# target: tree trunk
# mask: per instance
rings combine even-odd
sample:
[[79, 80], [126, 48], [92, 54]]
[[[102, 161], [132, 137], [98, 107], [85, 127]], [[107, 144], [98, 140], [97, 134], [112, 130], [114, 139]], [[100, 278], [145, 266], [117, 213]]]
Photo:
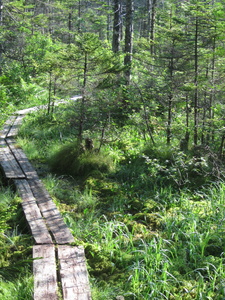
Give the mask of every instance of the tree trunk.
[[[212, 63], [211, 72], [211, 84], [212, 88], [210, 89], [209, 104], [209, 125], [210, 131], [207, 138], [208, 142], [209, 141], [211, 137], [211, 140], [214, 141], [214, 133], [213, 126], [210, 125], [213, 123], [214, 113], [212, 108], [213, 106], [215, 95], [215, 58], [216, 40], [216, 33], [215, 31], [215, 35], [213, 38], [212, 52], [213, 52], [212, 56], [212, 60], [211, 65]], [[215, 29], [216, 31], [216, 28]]]
[[[3, 18], [3, 4], [2, 0], [0, 0], [0, 26], [2, 26]], [[2, 45], [0, 41], [0, 75], [2, 72], [1, 64], [2, 58]]]
[[78, 138], [81, 144], [83, 137], [83, 128], [85, 116], [85, 112], [86, 96], [86, 88], [87, 82], [88, 64], [88, 54], [89, 53], [85, 52], [84, 63], [83, 81], [83, 87], [81, 103], [80, 114], [79, 127]]
[[[174, 93], [173, 89], [174, 65], [174, 52], [175, 42], [173, 38], [172, 42], [171, 47], [169, 64], [168, 68], [169, 72], [169, 89], [168, 104], [168, 108], [167, 127], [167, 145], [170, 145], [171, 141], [172, 133], [171, 129], [172, 123], [172, 115], [173, 97], [173, 93]], [[172, 19], [173, 13], [171, 8], [170, 17], [170, 29], [171, 31], [173, 26], [172, 23]]]
[[[107, 40], [110, 41], [110, 28], [111, 18], [109, 12], [107, 14]], [[110, 0], [107, 0], [108, 9], [109, 11], [110, 4]]]
[[195, 71], [194, 82], [195, 87], [194, 96], [194, 145], [196, 146], [198, 142], [198, 109], [199, 111], [198, 104], [198, 44], [199, 26], [199, 22], [198, 17], [196, 17], [195, 28], [195, 35], [194, 54], [194, 67]]
[[50, 114], [51, 106], [51, 100], [52, 86], [52, 73], [50, 70], [49, 75], [49, 81], [48, 96], [48, 108], [47, 113]]
[[121, 21], [121, 0], [114, 0], [114, 15], [113, 32], [112, 49], [115, 53], [119, 51], [120, 49], [121, 31], [122, 22]]
[[3, 8], [3, 2], [4, 1], [0, 0], [0, 26], [2, 26], [2, 22], [3, 18], [2, 14]]
[[78, 5], [78, 32], [81, 32], [81, 0], [79, 0]]
[[125, 77], [126, 85], [128, 85], [130, 84], [131, 74], [132, 54], [133, 50], [133, 0], [126, 0], [126, 20], [125, 39], [125, 51], [124, 49], [125, 55], [124, 61], [125, 69]]
[[157, 0], [152, 0], [151, 14], [150, 21], [150, 43], [151, 41], [150, 47], [150, 51], [151, 55], [153, 55], [154, 49], [154, 30], [155, 24], [156, 12], [156, 8]]
[[150, 29], [151, 19], [151, 0], [146, 0], [145, 6], [144, 9], [145, 9], [143, 21], [142, 20], [143, 24], [141, 27], [142, 27], [140, 31], [140, 35], [146, 38], [149, 38]]

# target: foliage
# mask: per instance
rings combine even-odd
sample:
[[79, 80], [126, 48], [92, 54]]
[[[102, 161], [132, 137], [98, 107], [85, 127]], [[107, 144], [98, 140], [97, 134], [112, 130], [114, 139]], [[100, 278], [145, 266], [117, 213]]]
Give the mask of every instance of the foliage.
[[[148, 8], [149, 1], [135, 1], [132, 63], [129, 67], [131, 71], [129, 85], [124, 78], [124, 38], [121, 33], [120, 48], [116, 54], [111, 51], [111, 44], [114, 13], [110, 1], [64, 1], [53, 4], [36, 2], [31, 4], [7, 0], [0, 10], [0, 101], [1, 125], [12, 111], [34, 105], [47, 104], [47, 111], [29, 116], [22, 126], [18, 141], [37, 168], [51, 192], [77, 242], [85, 246], [93, 290], [93, 299], [114, 299], [120, 295], [128, 299], [224, 299], [223, 221], [224, 211], [224, 149], [225, 145], [224, 122], [224, 1], [201, 2], [191, 0], [185, 3], [170, 1], [162, 3], [154, 0]], [[23, 260], [27, 254], [25, 248], [29, 248], [22, 233], [18, 239], [14, 224], [15, 207], [4, 200], [1, 209], [1, 242], [7, 251], [3, 252], [4, 271], [23, 268], [13, 264], [17, 255]], [[2, 280], [1, 284], [4, 297], [10, 297], [11, 290], [16, 289], [20, 298], [21, 287], [30, 282], [29, 276], [14, 282]], [[54, 102], [61, 98], [69, 98], [79, 94], [83, 96], [70, 105], [57, 109]], [[91, 138], [97, 146], [92, 151], [83, 149], [82, 144], [85, 138]], [[119, 14], [122, 34], [127, 17], [123, 8]], [[48, 162], [58, 176], [45, 176], [49, 169]], [[11, 199], [8, 192], [4, 190], [7, 199]]]
[[50, 160], [50, 166], [53, 172], [55, 172], [59, 174], [85, 177], [90, 175], [94, 175], [101, 176], [101, 174], [107, 173], [113, 170], [113, 161], [110, 157], [98, 152], [91, 150], [85, 149], [80, 143], [76, 142], [75, 143], [71, 143], [62, 147]]
[[4, 188], [1, 184], [0, 191], [0, 204], [1, 202], [0, 211], [0, 287], [1, 299], [21, 299], [32, 299], [33, 287], [33, 280], [30, 267], [32, 262], [30, 246], [31, 242], [29, 235], [26, 236], [27, 230], [24, 226], [23, 219], [21, 215], [21, 209], [19, 209], [19, 201], [13, 194], [13, 192], [8, 188]]
[[[209, 148], [199, 147], [183, 152], [176, 147], [164, 147], [162, 142], [157, 139], [157, 146], [151, 144], [148, 140], [140, 139], [140, 134], [135, 129], [134, 123], [140, 120], [136, 117], [129, 120], [126, 126], [120, 127], [112, 122], [107, 130], [107, 142], [103, 143], [101, 151], [85, 150], [79, 142], [71, 142], [75, 133], [65, 129], [68, 125], [62, 123], [60, 118], [53, 122], [40, 115], [30, 116], [23, 126], [21, 141], [23, 136], [40, 142], [40, 131], [44, 135], [49, 133], [43, 141], [46, 145], [46, 153], [51, 152], [51, 160], [61, 175], [44, 175], [43, 180], [75, 237], [76, 243], [84, 245], [93, 293], [93, 299], [113, 299], [120, 294], [127, 299], [145, 299], [158, 297], [172, 299], [187, 299], [203, 297], [224, 298], [222, 286], [224, 272], [223, 257], [224, 241], [221, 237], [224, 208], [224, 194], [223, 169], [218, 159]], [[58, 137], [58, 128], [61, 123], [65, 144]], [[87, 124], [85, 135], [89, 136], [92, 125], [91, 119]], [[61, 113], [67, 119], [66, 114], [72, 113], [62, 105]], [[31, 121], [35, 130], [26, 135], [26, 129], [30, 128]], [[55, 115], [60, 117], [60, 106]], [[99, 171], [92, 171], [96, 166]], [[96, 138], [101, 131], [95, 133]], [[55, 147], [58, 140], [59, 147]], [[42, 151], [37, 145], [37, 150]], [[220, 181], [216, 182], [220, 176]]]

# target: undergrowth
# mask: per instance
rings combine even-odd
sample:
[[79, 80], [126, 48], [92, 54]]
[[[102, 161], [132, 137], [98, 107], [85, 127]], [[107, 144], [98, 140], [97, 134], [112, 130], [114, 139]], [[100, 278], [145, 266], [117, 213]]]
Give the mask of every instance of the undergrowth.
[[33, 278], [31, 268], [32, 263], [30, 246], [32, 242], [30, 235], [29, 235], [25, 224], [19, 199], [14, 195], [13, 191], [8, 188], [5, 188], [1, 183], [0, 188], [0, 298], [5, 300], [14, 299], [32, 299], [33, 289]]
[[[21, 130], [19, 142], [36, 165], [46, 186], [60, 210], [77, 243], [84, 245], [94, 300], [104, 299], [113, 300], [122, 295], [126, 300], [138, 299], [225, 299], [224, 285], [225, 263], [224, 251], [225, 247], [224, 230], [225, 198], [225, 184], [223, 180], [223, 173], [218, 158], [208, 149], [195, 155], [190, 152], [181, 152], [176, 146], [168, 148], [162, 146], [160, 142], [154, 147], [140, 137], [132, 125], [120, 128], [112, 124], [103, 140], [101, 138], [101, 126], [95, 125], [95, 131], [91, 132], [92, 124], [85, 126], [84, 136], [94, 140], [95, 147], [90, 151], [80, 148], [81, 144], [77, 142], [77, 128], [73, 121], [63, 121], [67, 113], [72, 114], [64, 105], [61, 112], [57, 110], [53, 119], [46, 116], [29, 117]], [[31, 140], [33, 149], [29, 151]], [[52, 173], [42, 172], [50, 169]]]

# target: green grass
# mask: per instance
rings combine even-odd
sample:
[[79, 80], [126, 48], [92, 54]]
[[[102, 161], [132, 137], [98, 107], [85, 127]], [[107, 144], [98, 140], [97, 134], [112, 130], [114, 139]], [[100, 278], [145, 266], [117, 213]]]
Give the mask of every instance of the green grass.
[[31, 300], [33, 292], [33, 281], [31, 267], [32, 264], [30, 247], [31, 243], [31, 237], [26, 233], [27, 229], [23, 222], [22, 212], [19, 200], [10, 188], [6, 188], [1, 185], [0, 188], [0, 298], [5, 300], [16, 299], [24, 299]]
[[[129, 131], [129, 127], [120, 128], [113, 126], [107, 133], [107, 140], [102, 145], [100, 153], [94, 152], [79, 153], [76, 141], [76, 126], [71, 129], [71, 123], [62, 121], [59, 109], [56, 113], [54, 122], [45, 117], [31, 117], [24, 123], [19, 141], [33, 160], [46, 164], [53, 161], [55, 165], [54, 174], [44, 174], [43, 180], [74, 236], [77, 244], [84, 245], [94, 300], [104, 299], [113, 300], [121, 294], [126, 300], [155, 299], [185, 300], [194, 299], [224, 299], [225, 257], [224, 219], [225, 209], [225, 184], [222, 180], [216, 182], [215, 175], [211, 171], [209, 161], [203, 156], [196, 162], [191, 155], [180, 152], [175, 148], [153, 147], [143, 141], [134, 127]], [[98, 147], [101, 131], [94, 130], [91, 137]], [[65, 120], [72, 113], [63, 106], [62, 115]], [[92, 124], [86, 125], [84, 136], [90, 136]], [[32, 146], [26, 147], [32, 140]], [[31, 123], [35, 129], [31, 131]]]

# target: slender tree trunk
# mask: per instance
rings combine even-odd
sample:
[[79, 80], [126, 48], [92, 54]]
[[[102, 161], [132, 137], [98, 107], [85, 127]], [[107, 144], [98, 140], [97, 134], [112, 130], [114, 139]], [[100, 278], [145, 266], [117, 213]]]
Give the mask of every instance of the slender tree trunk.
[[54, 79], [53, 92], [53, 100], [51, 106], [51, 113], [53, 116], [55, 105], [55, 99], [56, 93], [57, 83], [56, 85], [57, 81], [57, 77], [55, 75]]
[[145, 7], [144, 17], [142, 23], [143, 21], [141, 28], [140, 33], [140, 37], [141, 36], [148, 38], [149, 38], [150, 29], [151, 15], [151, 0], [146, 0]]
[[4, 1], [0, 0], [0, 26], [2, 26], [3, 16], [3, 2]]
[[81, 103], [80, 114], [79, 127], [78, 138], [80, 142], [81, 143], [83, 139], [83, 128], [85, 116], [85, 112], [86, 96], [86, 88], [87, 82], [88, 64], [88, 54], [89, 53], [85, 52], [84, 60], [84, 64], [83, 81], [83, 87]]
[[[3, 18], [3, 4], [2, 0], [0, 0], [0, 27], [2, 26]], [[2, 45], [0, 41], [0, 75], [2, 72], [1, 64], [2, 58], [2, 52], [3, 48], [2, 50]]]
[[81, 32], [81, 0], [79, 0], [78, 5], [78, 32]]
[[146, 102], [141, 90], [138, 85], [137, 88], [141, 97], [143, 105], [144, 111], [144, 118], [147, 130], [148, 133], [153, 145], [155, 145], [155, 142], [153, 136], [153, 127], [150, 120], [150, 117], [147, 112]]
[[49, 75], [49, 81], [48, 96], [48, 108], [47, 113], [50, 114], [51, 108], [51, 100], [52, 86], [52, 73], [50, 70]]
[[172, 99], [173, 97], [171, 92], [169, 95], [168, 106], [168, 110], [167, 125], [167, 145], [170, 145], [171, 141], [171, 137], [172, 135], [171, 131], [172, 119]]
[[[111, 18], [109, 13], [107, 11], [107, 40], [110, 41], [110, 28]], [[108, 9], [109, 11], [110, 4], [110, 0], [107, 0]]]
[[70, 12], [69, 11], [68, 20], [68, 31], [69, 29], [68, 38], [68, 44], [72, 43], [71, 42], [71, 38], [72, 24], [72, 8]]
[[[212, 52], [213, 52], [212, 56], [212, 60], [211, 65], [212, 63], [211, 72], [211, 85], [212, 87], [210, 91], [209, 101], [209, 127], [210, 132], [208, 135], [207, 140], [209, 141], [211, 137], [212, 141], [214, 140], [214, 133], [213, 126], [210, 126], [213, 123], [214, 113], [212, 108], [213, 106], [215, 94], [215, 58], [216, 40], [216, 36], [214, 36], [213, 41]], [[216, 27], [215, 30], [216, 31]], [[216, 32], [214, 33], [216, 34]]]
[[[174, 66], [174, 51], [175, 41], [173, 40], [172, 42], [170, 54], [170, 59], [168, 68], [169, 70], [169, 82], [170, 86], [169, 87], [168, 106], [168, 110], [167, 125], [167, 145], [170, 145], [171, 141], [172, 133], [171, 129], [172, 123], [172, 115], [173, 89], [173, 84]], [[172, 17], [173, 13], [171, 8], [170, 17], [170, 30], [172, 30]]]
[[180, 150], [183, 151], [187, 151], [188, 149], [189, 139], [190, 135], [189, 130], [189, 108], [188, 101], [189, 103], [188, 99], [189, 101], [188, 96], [188, 94], [186, 94], [186, 110], [185, 108], [186, 112], [186, 129], [185, 136], [182, 140], [181, 138], [180, 145]]
[[189, 107], [188, 103], [189, 105], [188, 93], [186, 96], [186, 126], [185, 141], [185, 150], [188, 150], [189, 140], [190, 136], [189, 127]]
[[133, 9], [134, 11], [133, 4], [133, 0], [126, 0], [126, 20], [125, 39], [125, 51], [124, 49], [125, 55], [124, 61], [125, 69], [125, 77], [126, 85], [128, 85], [130, 84], [131, 74], [132, 54], [133, 50]]
[[113, 52], [118, 52], [120, 49], [121, 31], [122, 22], [121, 21], [121, 0], [114, 0], [114, 16], [113, 31], [112, 48]]
[[194, 145], [196, 146], [198, 142], [198, 116], [199, 112], [198, 103], [198, 44], [199, 26], [199, 22], [198, 17], [196, 17], [195, 28], [195, 35], [194, 54], [194, 73], [195, 71], [194, 82], [195, 87], [194, 96]]
[[150, 48], [150, 52], [152, 56], [154, 52], [154, 32], [155, 26], [156, 10], [157, 0], [152, 0], [151, 12], [150, 25], [150, 43], [151, 41]]
[[221, 141], [219, 151], [219, 155], [220, 159], [223, 159], [223, 152], [225, 140], [225, 134], [223, 134], [221, 138]]

